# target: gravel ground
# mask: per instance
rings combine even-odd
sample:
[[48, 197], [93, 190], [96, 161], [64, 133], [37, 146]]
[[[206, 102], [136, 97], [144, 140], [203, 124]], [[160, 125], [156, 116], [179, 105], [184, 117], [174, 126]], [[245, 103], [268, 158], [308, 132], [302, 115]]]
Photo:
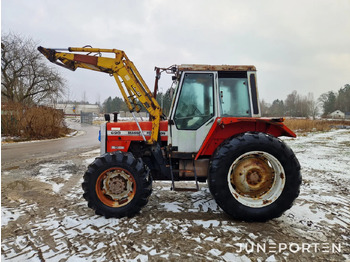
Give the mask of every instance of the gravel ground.
[[222, 212], [213, 199], [205, 183], [201, 184], [199, 192], [170, 192], [170, 182], [154, 182], [152, 195], [147, 206], [135, 218], [108, 219], [95, 215], [82, 197], [82, 176], [88, 164], [100, 153], [96, 150], [36, 161], [26, 161], [18, 166], [2, 168], [1, 179], [1, 214], [1, 261], [180, 261], [250, 261], [350, 261], [350, 235], [349, 231], [350, 217], [349, 189], [350, 173], [350, 130], [333, 130], [325, 133], [312, 133], [293, 139], [285, 139], [295, 152], [302, 166], [303, 181], [300, 195], [293, 207], [278, 218], [265, 223], [249, 223], [232, 220]]

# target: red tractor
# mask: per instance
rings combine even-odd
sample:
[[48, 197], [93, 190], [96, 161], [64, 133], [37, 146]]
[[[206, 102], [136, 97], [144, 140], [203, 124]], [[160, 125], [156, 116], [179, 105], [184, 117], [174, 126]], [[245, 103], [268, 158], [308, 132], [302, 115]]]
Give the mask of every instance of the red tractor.
[[[256, 79], [256, 68], [252, 66], [179, 65], [166, 68], [156, 68], [155, 92], [151, 92], [136, 68], [123, 51], [115, 49], [83, 48], [68, 48], [66, 53], [61, 49], [50, 49], [39, 47], [39, 51], [45, 55], [50, 61], [72, 70], [79, 67], [107, 73], [113, 75], [128, 107], [135, 120], [131, 122], [117, 121], [117, 114], [112, 121], [106, 116], [107, 123], [100, 125], [101, 156], [96, 158], [85, 173], [83, 185], [84, 197], [88, 202], [88, 206], [98, 214], [107, 217], [131, 217], [138, 213], [147, 203], [152, 191], [152, 180], [165, 180], [172, 181], [172, 190], [198, 190], [198, 182], [208, 182], [209, 189], [217, 203], [226, 213], [236, 219], [248, 221], [264, 221], [281, 216], [283, 212], [290, 208], [298, 195], [301, 182], [300, 165], [292, 150], [278, 137], [283, 136], [296, 137], [294, 133], [283, 124], [283, 119], [273, 119], [261, 118]], [[164, 71], [173, 75], [173, 82], [176, 86], [169, 114], [166, 118], [155, 98], [160, 74]], [[141, 111], [140, 103], [149, 113], [150, 121], [138, 121], [134, 113]], [[178, 188], [176, 181], [195, 180], [195, 188]], [[115, 58], [103, 57], [101, 53], [113, 53]]]

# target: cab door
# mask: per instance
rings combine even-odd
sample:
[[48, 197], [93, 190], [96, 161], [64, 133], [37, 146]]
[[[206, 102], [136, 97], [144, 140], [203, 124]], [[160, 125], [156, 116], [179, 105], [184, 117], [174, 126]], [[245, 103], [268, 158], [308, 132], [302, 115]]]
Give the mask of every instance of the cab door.
[[217, 114], [216, 110], [215, 97], [217, 86], [216, 84], [217, 72], [184, 72], [182, 75], [179, 87], [177, 91], [173, 110], [172, 111], [170, 119], [173, 120], [173, 125], [171, 125], [170, 139], [169, 143], [178, 147], [178, 152], [198, 152], [212, 125]]

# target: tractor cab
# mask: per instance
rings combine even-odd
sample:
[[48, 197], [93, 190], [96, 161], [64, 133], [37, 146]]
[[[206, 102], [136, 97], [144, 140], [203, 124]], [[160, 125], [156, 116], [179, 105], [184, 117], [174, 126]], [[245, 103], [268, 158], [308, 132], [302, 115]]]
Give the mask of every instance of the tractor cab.
[[172, 125], [168, 143], [178, 147], [178, 151], [183, 152], [198, 152], [215, 121], [224, 117], [236, 118], [239, 117], [260, 117], [256, 79], [256, 68], [253, 66], [220, 66], [198, 65], [181, 65], [177, 67], [177, 79], [178, 83], [169, 116]]

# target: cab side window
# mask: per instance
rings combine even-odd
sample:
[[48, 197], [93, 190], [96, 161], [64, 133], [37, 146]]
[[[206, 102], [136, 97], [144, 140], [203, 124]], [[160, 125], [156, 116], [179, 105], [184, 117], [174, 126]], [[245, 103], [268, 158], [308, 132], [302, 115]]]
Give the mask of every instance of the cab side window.
[[251, 109], [249, 96], [248, 83], [246, 72], [223, 72], [219, 74], [219, 90], [220, 100], [221, 116], [225, 116], [230, 117], [230, 116], [237, 117], [247, 117], [251, 116]]

